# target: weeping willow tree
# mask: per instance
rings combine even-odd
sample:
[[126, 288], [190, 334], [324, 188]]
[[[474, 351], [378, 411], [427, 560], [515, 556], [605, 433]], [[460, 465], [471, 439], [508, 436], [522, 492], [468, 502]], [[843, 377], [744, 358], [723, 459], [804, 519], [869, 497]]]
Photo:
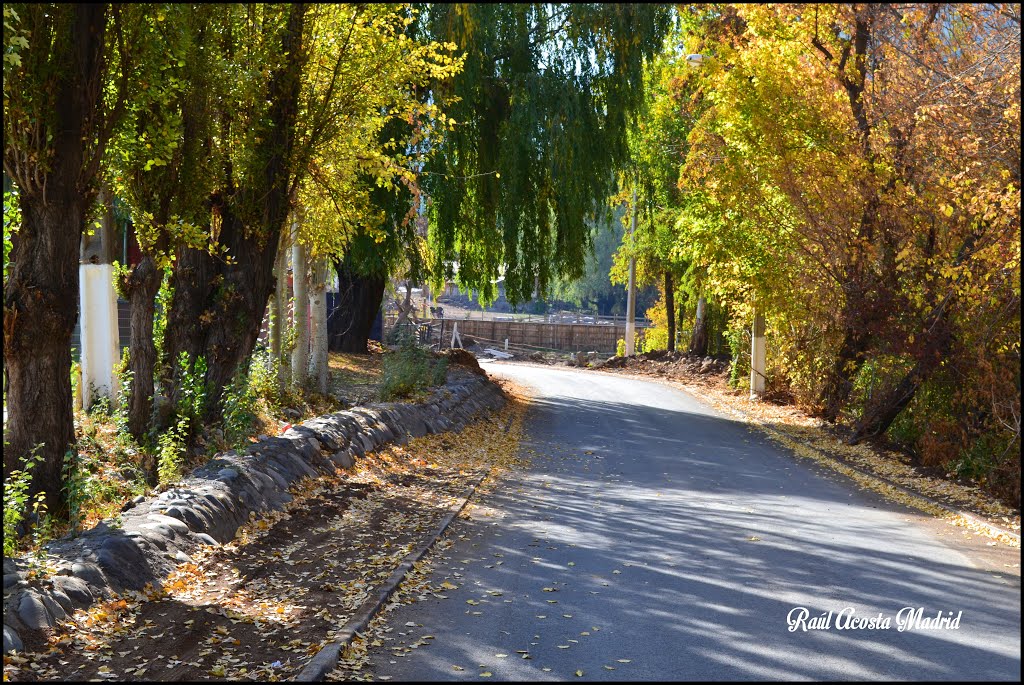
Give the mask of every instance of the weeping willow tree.
[[434, 40], [454, 43], [467, 56], [463, 71], [437, 90], [439, 95], [454, 101], [445, 111], [456, 122], [427, 162], [422, 184], [430, 200], [430, 246], [435, 258], [435, 282], [456, 277], [460, 287], [478, 289], [483, 302], [495, 299], [494, 279], [504, 273], [506, 296], [512, 304], [529, 300], [534, 293], [545, 294], [556, 275], [571, 279], [582, 276], [591, 239], [587, 220], [595, 217], [614, 190], [615, 172], [628, 162], [626, 132], [643, 100], [643, 64], [659, 50], [670, 23], [670, 6], [651, 4], [502, 4], [430, 5], [424, 28]]

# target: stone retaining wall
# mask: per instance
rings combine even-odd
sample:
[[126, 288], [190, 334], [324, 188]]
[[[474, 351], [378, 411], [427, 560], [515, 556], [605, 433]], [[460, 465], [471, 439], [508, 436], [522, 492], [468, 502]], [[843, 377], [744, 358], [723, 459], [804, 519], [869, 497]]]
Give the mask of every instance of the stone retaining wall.
[[219, 454], [172, 489], [134, 504], [122, 514], [120, 527], [111, 527], [106, 521], [76, 538], [56, 540], [47, 545], [48, 564], [57, 568], [50, 578], [26, 581], [27, 564], [24, 560], [4, 558], [4, 603], [3, 652], [23, 650], [19, 632], [49, 628], [75, 610], [126, 590], [142, 590], [148, 582], [155, 586], [181, 563], [187, 562], [201, 545], [228, 542], [252, 514], [281, 509], [291, 498], [287, 488], [303, 477], [330, 474], [337, 468], [349, 468], [364, 454], [392, 441], [403, 445], [409, 438], [465, 427], [480, 411], [497, 409], [506, 401], [501, 389], [483, 377], [452, 368], [447, 385], [434, 390], [426, 401], [420, 404], [380, 403], [314, 418], [291, 428], [281, 436], [262, 440], [241, 454], [231, 451]]

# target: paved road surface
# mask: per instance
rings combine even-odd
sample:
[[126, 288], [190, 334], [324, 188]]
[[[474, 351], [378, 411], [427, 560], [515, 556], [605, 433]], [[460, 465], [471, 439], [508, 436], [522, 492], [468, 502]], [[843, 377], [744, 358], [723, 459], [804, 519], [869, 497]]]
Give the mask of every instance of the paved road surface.
[[[507, 479], [470, 521], [453, 524], [458, 542], [437, 565], [433, 582], [459, 585], [444, 600], [429, 599], [395, 611], [391, 642], [373, 652], [373, 674], [399, 680], [481, 680], [481, 672], [503, 680], [809, 679], [1020, 680], [1020, 578], [991, 563], [975, 564], [969, 549], [961, 548], [962, 532], [887, 503], [826, 470], [801, 461], [683, 393], [661, 385], [609, 375], [498, 363], [485, 366], [536, 390], [523, 449], [535, 451], [532, 468]], [[897, 613], [905, 607], [922, 608], [924, 617], [960, 615], [959, 629], [897, 631]], [[804, 606], [810, 619], [832, 612], [831, 629], [788, 632], [787, 614]], [[888, 617], [889, 629], [840, 629], [839, 612], [850, 607], [857, 618]], [[1000, 559], [1019, 562], [1019, 552], [1003, 552]]]

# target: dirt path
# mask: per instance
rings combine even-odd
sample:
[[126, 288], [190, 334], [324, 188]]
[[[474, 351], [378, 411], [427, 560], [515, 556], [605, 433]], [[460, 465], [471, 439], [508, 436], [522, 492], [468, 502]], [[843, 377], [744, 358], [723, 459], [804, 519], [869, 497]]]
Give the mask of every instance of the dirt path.
[[305, 481], [293, 493], [296, 497], [290, 508], [249, 523], [228, 545], [205, 548], [193, 564], [184, 565], [164, 583], [164, 594], [126, 596], [79, 613], [53, 633], [26, 640], [27, 654], [4, 657], [5, 681], [52, 680], [285, 680], [295, 676], [415, 546], [434, 533], [441, 518], [458, 503], [468, 484], [514, 451], [521, 409], [513, 405], [501, 415], [480, 420], [460, 433], [426, 436], [403, 447], [390, 447], [361, 460], [355, 473]]

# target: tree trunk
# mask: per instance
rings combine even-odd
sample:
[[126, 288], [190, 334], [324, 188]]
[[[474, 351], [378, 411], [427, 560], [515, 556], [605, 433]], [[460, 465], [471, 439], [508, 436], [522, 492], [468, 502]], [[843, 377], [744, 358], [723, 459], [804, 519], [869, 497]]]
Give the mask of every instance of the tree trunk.
[[[8, 382], [6, 402], [8, 413], [4, 434], [4, 476], [21, 467], [24, 459], [38, 446], [42, 463], [33, 471], [27, 494], [32, 498], [43, 491], [49, 513], [62, 518], [66, 513], [63, 471], [64, 454], [75, 446], [71, 381], [71, 337], [79, 311], [79, 256], [87, 209], [95, 197], [95, 171], [105, 138], [102, 126], [115, 116], [102, 117], [106, 5], [56, 6], [46, 10], [47, 21], [42, 19], [42, 10], [26, 5], [22, 19], [26, 24], [43, 23], [27, 34], [31, 42], [22, 58], [32, 55], [53, 75], [52, 96], [55, 109], [52, 119], [44, 112], [28, 112], [21, 115], [43, 117], [34, 133], [52, 153], [8, 138], [5, 120], [4, 168], [18, 184], [22, 221], [12, 259], [8, 285], [4, 289], [4, 353]], [[8, 94], [17, 102], [32, 102], [37, 96], [26, 96], [17, 77], [4, 80], [6, 119]]]
[[707, 305], [705, 297], [699, 296], [697, 304], [695, 325], [689, 348], [689, 353], [695, 355], [702, 357], [707, 355], [708, 342], [707, 329]]
[[331, 350], [346, 352], [366, 353], [369, 335], [383, 298], [385, 287], [385, 276], [365, 276], [355, 273], [350, 265], [343, 261], [335, 264], [339, 282], [339, 304], [332, 317], [328, 320], [329, 341]]
[[[144, 254], [141, 260], [132, 270], [125, 285], [130, 311], [129, 367], [132, 374], [128, 402], [128, 431], [137, 441], [142, 442], [148, 430], [154, 391], [154, 375], [156, 360], [156, 349], [153, 338], [155, 299], [163, 276], [149, 254]], [[146, 473], [147, 479], [155, 477], [156, 473]]]
[[[230, 189], [212, 199], [212, 212], [220, 217], [219, 241], [233, 258], [229, 262], [189, 248], [183, 249], [176, 271], [175, 291], [168, 323], [170, 337], [169, 352], [174, 356], [185, 350], [192, 358], [203, 354], [207, 363], [206, 386], [207, 393], [206, 420], [216, 420], [220, 416], [222, 394], [242, 360], [250, 356], [256, 343], [269, 297], [274, 288], [274, 265], [280, 236], [289, 212], [289, 186], [292, 171], [289, 166], [295, 141], [294, 134], [303, 65], [305, 57], [302, 39], [306, 8], [303, 4], [290, 5], [287, 24], [282, 34], [281, 53], [290, 56], [271, 74], [266, 95], [269, 105], [265, 124], [260, 126], [261, 140], [254, 157], [261, 160], [261, 173], [250, 176], [248, 184]], [[260, 217], [256, 225], [251, 225], [235, 211], [235, 207], [246, 208], [246, 216]], [[179, 383], [175, 382], [175, 396], [180, 392]]]
[[75, 443], [70, 372], [71, 366], [71, 338], [78, 312], [79, 285], [78, 281], [79, 243], [84, 223], [84, 204], [74, 191], [60, 193], [51, 184], [46, 205], [22, 193], [22, 223], [12, 257], [13, 271], [4, 293], [4, 352], [9, 384], [6, 400], [8, 414], [4, 432], [4, 475], [22, 467], [22, 459], [38, 446], [42, 462], [33, 473], [28, 492], [30, 498], [45, 491], [48, 511], [61, 516], [64, 510], [62, 466], [65, 452]]
[[664, 275], [665, 285], [665, 307], [667, 319], [667, 349], [670, 353], [675, 351], [675, 338], [676, 332], [675, 309], [673, 286], [673, 281], [671, 273], [666, 270]]
[[839, 413], [853, 389], [853, 381], [864, 363], [870, 340], [864, 328], [859, 326], [847, 329], [841, 346], [822, 392], [822, 417], [833, 424], [837, 420]]
[[[286, 286], [284, 251], [279, 247], [274, 267], [275, 275], [275, 289], [272, 296], [270, 313], [268, 342], [271, 356], [276, 359], [280, 354], [281, 350], [284, 315], [284, 297], [283, 292]], [[286, 242], [282, 239], [281, 246]]]
[[325, 258], [321, 257], [314, 260], [311, 269], [311, 284], [309, 296], [309, 302], [311, 313], [311, 325], [312, 333], [310, 361], [310, 374], [316, 391], [322, 394], [326, 394], [328, 390], [328, 354], [326, 318], [326, 300], [327, 262]]
[[288, 284], [287, 275], [288, 253], [290, 246], [290, 241], [285, 232], [281, 238], [275, 262], [275, 273], [276, 283], [272, 303], [272, 325], [270, 333], [271, 351], [272, 358], [277, 361], [277, 373], [278, 391], [283, 392], [290, 382], [290, 366], [283, 348], [283, 341], [289, 329], [289, 323], [287, 303], [288, 297]]
[[291, 363], [292, 383], [295, 388], [303, 388], [307, 384], [308, 378], [309, 352], [309, 319], [307, 277], [307, 270], [308, 266], [305, 246], [296, 239], [292, 249], [293, 301], [293, 324], [296, 330], [295, 345], [291, 353]]

